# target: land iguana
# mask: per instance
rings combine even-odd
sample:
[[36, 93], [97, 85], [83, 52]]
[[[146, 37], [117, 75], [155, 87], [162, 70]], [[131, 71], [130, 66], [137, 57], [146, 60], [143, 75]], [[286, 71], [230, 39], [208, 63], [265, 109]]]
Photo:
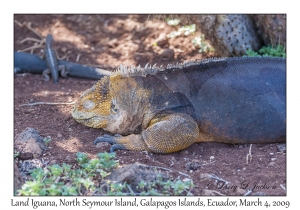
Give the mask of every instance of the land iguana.
[[72, 115], [78, 122], [93, 128], [101, 128], [116, 135], [105, 135], [97, 138], [93, 143], [106, 142], [113, 144], [110, 151], [122, 149], [130, 150], [147, 151], [155, 153], [170, 153], [184, 149], [194, 143], [211, 141], [227, 143], [271, 143], [285, 141], [286, 135], [286, 60], [282, 58], [260, 57], [237, 57], [233, 58], [217, 58], [179, 64], [170, 64], [166, 68], [146, 65], [145, 68], [120, 66], [111, 76], [105, 76], [82, 94], [73, 108]]

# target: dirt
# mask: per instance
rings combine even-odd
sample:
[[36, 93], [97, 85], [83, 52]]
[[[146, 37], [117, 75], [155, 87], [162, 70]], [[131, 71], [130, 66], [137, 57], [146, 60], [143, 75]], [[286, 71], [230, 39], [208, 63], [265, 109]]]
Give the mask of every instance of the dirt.
[[[31, 26], [45, 37], [48, 33], [52, 33], [54, 40], [53, 46], [59, 57], [65, 57], [66, 60], [110, 70], [117, 68], [120, 64], [131, 65], [143, 65], [147, 63], [163, 65], [173, 63], [206, 58], [214, 55], [210, 54], [199, 53], [191, 42], [194, 37], [201, 35], [198, 31], [192, 35], [166, 39], [166, 35], [180, 27], [168, 26], [164, 21], [149, 19], [148, 15], [15, 15], [14, 19], [20, 22], [32, 22]], [[126, 164], [139, 163], [167, 168], [173, 171], [175, 176], [181, 176], [179, 172], [190, 175], [195, 185], [193, 195], [243, 195], [247, 193], [251, 195], [286, 195], [286, 153], [279, 152], [276, 144], [248, 144], [238, 145], [215, 143], [197, 143], [180, 152], [163, 155], [154, 154], [145, 152], [125, 151], [117, 151], [116, 153], [121, 165]], [[88, 128], [76, 122], [70, 115], [72, 105], [57, 105], [19, 106], [23, 104], [33, 102], [71, 102], [77, 99], [83, 91], [91, 87], [95, 81], [77, 78], [61, 78], [56, 86], [51, 80], [47, 82], [41, 80], [41, 75], [23, 74], [14, 76], [14, 135], [18, 134], [28, 127], [34, 128], [44, 137], [50, 136], [52, 140], [49, 144], [49, 149], [43, 155], [43, 160], [48, 160], [51, 164], [56, 163], [60, 164], [64, 162], [71, 164], [75, 162], [75, 152], [84, 152], [91, 158], [96, 158], [96, 154], [109, 151], [110, 145], [98, 147], [93, 144], [95, 138], [107, 133], [100, 129]], [[27, 28], [14, 24], [14, 51], [21, 50], [34, 45], [34, 41], [19, 42], [27, 37], [39, 39], [39, 37]], [[35, 49], [32, 53], [39, 54], [41, 49]], [[252, 159], [248, 155], [250, 151]], [[250, 188], [253, 192], [247, 192]]]

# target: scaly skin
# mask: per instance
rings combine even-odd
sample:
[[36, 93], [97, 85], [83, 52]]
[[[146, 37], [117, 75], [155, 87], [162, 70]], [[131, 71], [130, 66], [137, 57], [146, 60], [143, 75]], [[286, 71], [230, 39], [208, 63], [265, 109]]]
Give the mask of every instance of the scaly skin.
[[165, 69], [147, 66], [143, 69], [139, 67], [129, 69], [122, 67], [110, 77], [106, 76], [96, 83], [92, 88], [85, 91], [77, 101], [72, 111], [74, 119], [87, 126], [95, 128], [101, 128], [116, 135], [106, 135], [97, 138], [94, 142], [106, 142], [113, 144], [111, 151], [122, 149], [142, 151], [148, 151], [156, 153], [172, 153], [186, 148], [196, 142], [214, 141], [228, 143], [268, 143], [284, 141], [286, 131], [285, 125], [286, 121], [285, 108], [285, 59], [273, 58], [261, 58], [239, 58], [213, 59], [200, 62], [192, 62], [184, 64], [170, 65]]

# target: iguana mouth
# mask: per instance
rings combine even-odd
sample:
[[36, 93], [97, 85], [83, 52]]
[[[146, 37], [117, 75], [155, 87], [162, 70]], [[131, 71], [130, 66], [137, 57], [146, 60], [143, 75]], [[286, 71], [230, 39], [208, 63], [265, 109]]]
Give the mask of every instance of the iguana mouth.
[[108, 121], [107, 120], [97, 116], [93, 116], [89, 118], [74, 118], [76, 121], [86, 126], [96, 128], [102, 128], [106, 127]]

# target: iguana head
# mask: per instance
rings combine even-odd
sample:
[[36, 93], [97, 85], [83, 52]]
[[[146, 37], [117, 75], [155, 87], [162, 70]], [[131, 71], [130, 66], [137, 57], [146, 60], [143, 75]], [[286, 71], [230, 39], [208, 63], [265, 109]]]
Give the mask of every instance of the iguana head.
[[125, 78], [121, 76], [110, 76], [112, 77], [105, 76], [93, 85], [93, 87], [85, 91], [79, 98], [73, 108], [72, 115], [75, 120], [87, 126], [95, 128], [102, 128], [110, 132], [115, 133], [124, 134], [133, 132], [138, 126], [142, 124], [145, 108], [148, 101], [149, 91], [143, 89], [134, 78]]

